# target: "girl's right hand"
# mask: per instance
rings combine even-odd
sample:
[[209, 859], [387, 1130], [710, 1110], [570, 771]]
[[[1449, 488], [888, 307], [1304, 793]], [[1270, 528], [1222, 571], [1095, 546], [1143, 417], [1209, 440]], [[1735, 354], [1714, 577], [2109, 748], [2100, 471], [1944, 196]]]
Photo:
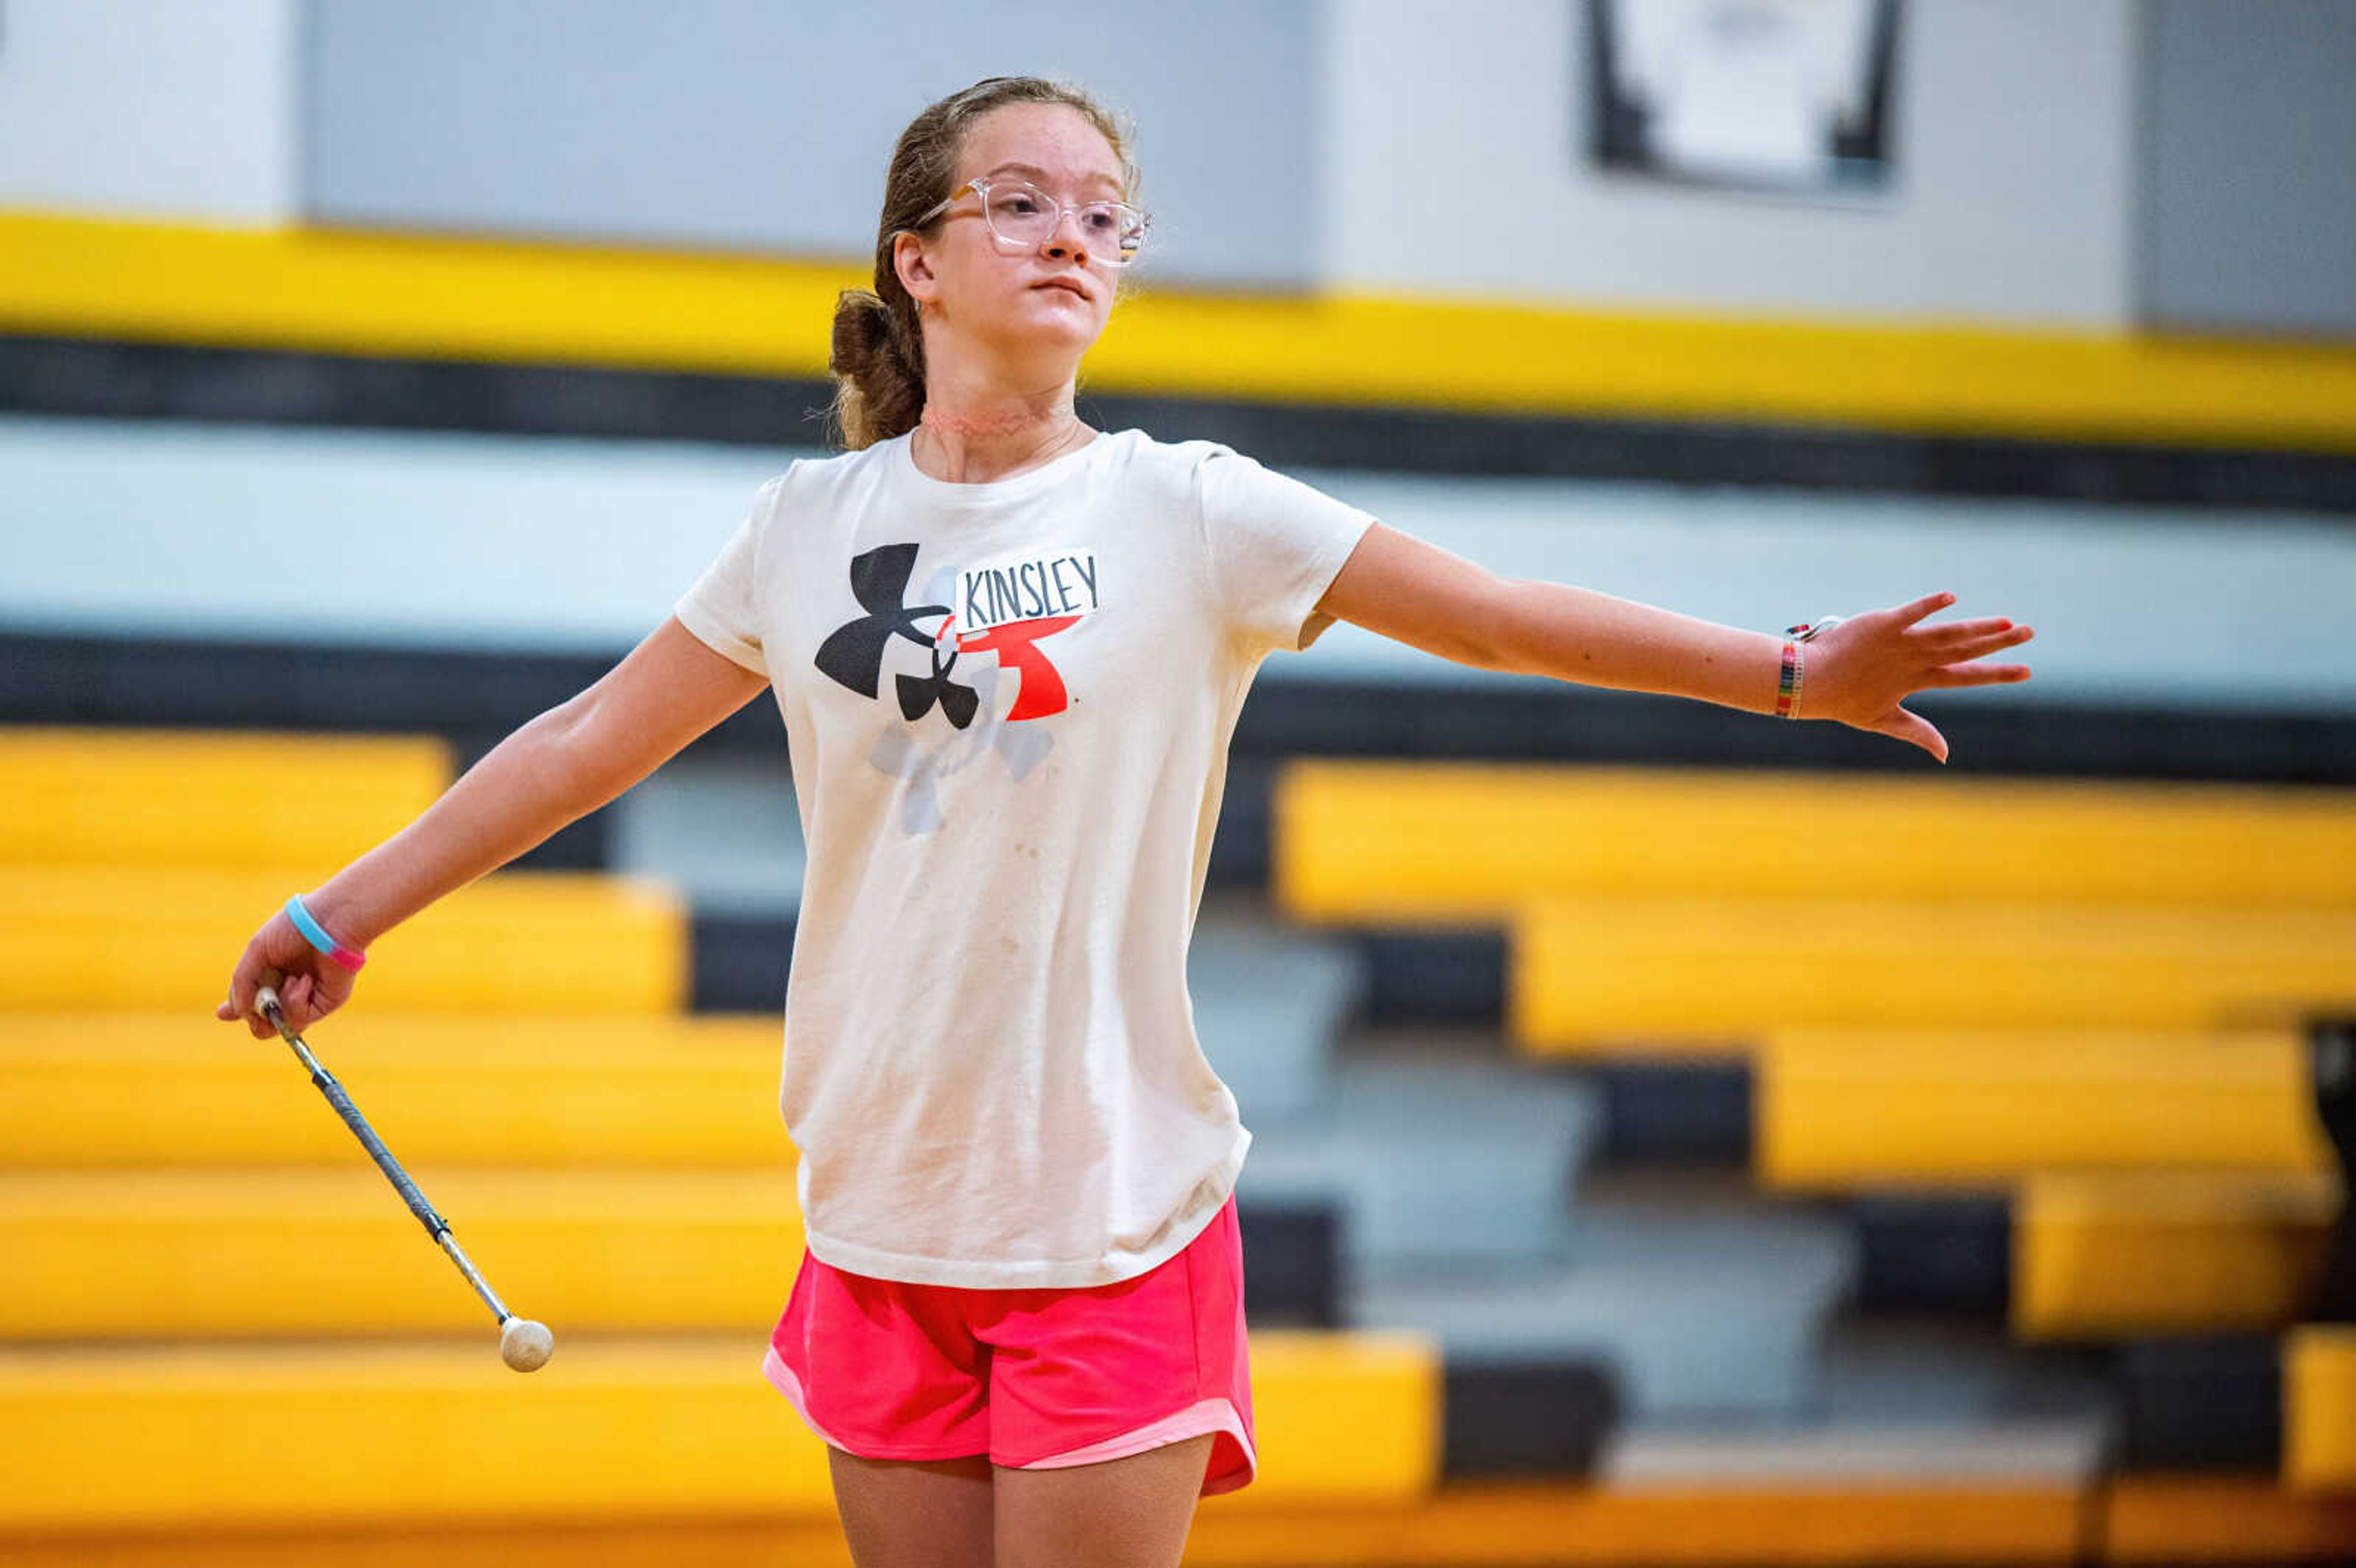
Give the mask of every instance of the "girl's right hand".
[[256, 1040], [274, 1039], [278, 1031], [255, 1006], [259, 987], [269, 984], [277, 991], [280, 1011], [290, 1028], [298, 1033], [342, 1005], [353, 993], [358, 976], [314, 947], [282, 908], [252, 936], [231, 977], [229, 998], [216, 1008], [216, 1017], [223, 1021], [244, 1020]]

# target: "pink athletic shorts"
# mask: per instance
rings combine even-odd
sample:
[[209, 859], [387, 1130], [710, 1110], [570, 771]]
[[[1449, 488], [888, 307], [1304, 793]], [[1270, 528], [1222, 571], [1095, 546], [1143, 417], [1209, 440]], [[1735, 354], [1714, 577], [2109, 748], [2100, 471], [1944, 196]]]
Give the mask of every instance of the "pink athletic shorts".
[[924, 1460], [985, 1455], [998, 1466], [1039, 1469], [1106, 1462], [1206, 1433], [1215, 1434], [1200, 1496], [1215, 1496], [1248, 1486], [1256, 1470], [1238, 1223], [1233, 1196], [1184, 1250], [1143, 1275], [1106, 1285], [1078, 1288], [965, 1288], [883, 1280], [841, 1271], [804, 1253], [786, 1309], [773, 1335], [763, 1370], [813, 1431], [831, 1445], [867, 1458]]

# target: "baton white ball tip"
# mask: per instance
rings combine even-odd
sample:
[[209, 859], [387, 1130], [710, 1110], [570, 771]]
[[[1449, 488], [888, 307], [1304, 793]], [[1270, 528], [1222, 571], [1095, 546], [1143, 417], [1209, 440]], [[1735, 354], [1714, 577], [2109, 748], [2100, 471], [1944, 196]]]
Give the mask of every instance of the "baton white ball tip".
[[503, 1363], [520, 1373], [535, 1371], [546, 1363], [552, 1354], [553, 1341], [552, 1332], [539, 1321], [510, 1317], [503, 1325], [499, 1351]]

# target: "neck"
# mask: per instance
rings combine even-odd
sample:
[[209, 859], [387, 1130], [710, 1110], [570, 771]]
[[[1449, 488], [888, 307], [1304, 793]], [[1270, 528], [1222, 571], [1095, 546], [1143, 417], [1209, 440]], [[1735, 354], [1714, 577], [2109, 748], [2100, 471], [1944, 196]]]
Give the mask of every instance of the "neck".
[[950, 389], [930, 389], [911, 448], [919, 469], [932, 477], [954, 483], [982, 483], [1012, 475], [1039, 465], [1085, 443], [1094, 434], [1074, 413], [1072, 385], [1068, 383], [1044, 394], [959, 394]]

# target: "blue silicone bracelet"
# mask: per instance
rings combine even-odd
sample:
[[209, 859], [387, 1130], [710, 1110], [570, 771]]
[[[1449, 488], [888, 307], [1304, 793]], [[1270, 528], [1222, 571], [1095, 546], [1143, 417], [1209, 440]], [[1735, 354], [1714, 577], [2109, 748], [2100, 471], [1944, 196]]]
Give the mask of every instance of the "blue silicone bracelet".
[[365, 960], [365, 955], [337, 943], [309, 912], [298, 893], [290, 897], [285, 907], [287, 914], [298, 930], [314, 947], [345, 967], [356, 972]]

